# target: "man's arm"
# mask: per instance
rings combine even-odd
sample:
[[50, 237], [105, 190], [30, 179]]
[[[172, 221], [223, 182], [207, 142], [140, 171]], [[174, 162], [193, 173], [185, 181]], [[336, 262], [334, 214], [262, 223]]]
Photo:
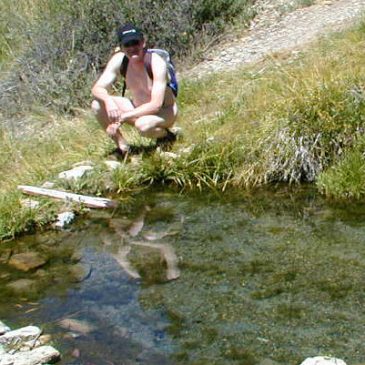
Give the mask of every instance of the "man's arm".
[[153, 53], [152, 55], [151, 64], [153, 76], [153, 82], [150, 101], [137, 107], [129, 112], [123, 113], [121, 117], [121, 121], [125, 121], [130, 119], [134, 119], [142, 116], [147, 115], [155, 114], [159, 112], [163, 104], [165, 97], [166, 88], [167, 72], [167, 66], [165, 61], [157, 54]]
[[92, 95], [98, 100], [104, 102], [106, 112], [110, 121], [113, 122], [117, 122], [120, 118], [121, 113], [110, 94], [109, 95], [109, 91], [112, 85], [116, 80], [119, 74], [120, 67], [123, 61], [124, 53], [118, 52], [110, 59], [104, 71], [98, 80], [97, 80], [92, 89]]

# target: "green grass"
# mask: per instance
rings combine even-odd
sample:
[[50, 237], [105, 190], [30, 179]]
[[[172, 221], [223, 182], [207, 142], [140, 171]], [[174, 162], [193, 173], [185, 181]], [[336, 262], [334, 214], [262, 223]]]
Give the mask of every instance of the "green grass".
[[[71, 168], [73, 163], [85, 160], [93, 160], [96, 170], [82, 181], [71, 184], [57, 182], [57, 186], [81, 193], [115, 197], [122, 200], [133, 193], [154, 184], [167, 184], [176, 186], [180, 189], [211, 189], [224, 190], [230, 187], [252, 188], [270, 183], [283, 182], [293, 183], [310, 182], [317, 183], [321, 192], [335, 198], [349, 197], [363, 199], [365, 191], [363, 184], [364, 170], [362, 133], [365, 129], [365, 68], [365, 27], [363, 22], [354, 29], [328, 37], [293, 58], [289, 54], [275, 55], [252, 67], [207, 77], [199, 81], [182, 80], [179, 98], [180, 114], [178, 124], [183, 128], [184, 136], [172, 148], [175, 158], [157, 152], [141, 155], [138, 161], [124, 163], [120, 169], [110, 173], [102, 163], [112, 145], [89, 112], [72, 119], [56, 117], [40, 112], [36, 119], [45, 125], [29, 137], [15, 138], [8, 132], [3, 131], [1, 136], [2, 153], [0, 159], [0, 172], [2, 177], [1, 194], [6, 197], [1, 200], [0, 238], [12, 237], [32, 226], [41, 226], [53, 215], [46, 212], [57, 211], [43, 203], [42, 208], [35, 212], [29, 212], [18, 203], [20, 195], [15, 189], [18, 184], [40, 185], [47, 180], [54, 180], [60, 171]], [[150, 144], [131, 130], [124, 130], [135, 144]], [[14, 222], [10, 217], [17, 217]]]

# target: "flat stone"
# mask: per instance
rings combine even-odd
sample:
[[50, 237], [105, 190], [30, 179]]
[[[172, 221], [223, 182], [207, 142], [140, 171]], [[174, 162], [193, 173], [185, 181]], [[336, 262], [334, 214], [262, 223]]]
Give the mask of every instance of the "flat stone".
[[346, 365], [346, 364], [343, 360], [331, 357], [327, 357], [317, 356], [318, 357], [308, 358], [303, 362], [299, 365]]
[[8, 345], [24, 343], [30, 341], [35, 341], [41, 334], [41, 329], [35, 326], [28, 326], [15, 330], [6, 332], [6, 333], [1, 336], [0, 337], [0, 344]]
[[25, 271], [26, 272], [44, 265], [47, 261], [37, 253], [35, 252], [25, 252], [27, 253], [22, 253], [13, 255], [9, 260], [9, 264], [19, 270]]
[[36, 287], [36, 283], [34, 280], [28, 279], [20, 279], [6, 285], [9, 289], [16, 293], [26, 293], [35, 291]]
[[0, 356], [0, 365], [37, 365], [49, 363], [53, 363], [60, 359], [60, 354], [57, 350], [50, 346], [42, 346], [37, 348], [30, 351], [20, 352], [13, 355], [7, 354]]

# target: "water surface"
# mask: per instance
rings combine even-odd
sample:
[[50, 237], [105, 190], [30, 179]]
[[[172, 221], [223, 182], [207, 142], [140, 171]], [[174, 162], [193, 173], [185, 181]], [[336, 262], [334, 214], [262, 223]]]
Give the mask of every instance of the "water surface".
[[[53, 336], [53, 343], [63, 354], [62, 364], [118, 364], [253, 365], [269, 358], [282, 365], [298, 364], [308, 356], [331, 355], [344, 359], [349, 365], [364, 362], [365, 322], [364, 290], [365, 276], [365, 204], [336, 204], [325, 201], [310, 189], [292, 190], [283, 187], [271, 191], [257, 191], [251, 194], [235, 192], [180, 195], [171, 192], [154, 192], [138, 197], [133, 206], [115, 213], [94, 211], [64, 232], [51, 232], [25, 237], [0, 247], [0, 318], [13, 328], [31, 324], [38, 325]], [[5, 261], [10, 250], [15, 253], [35, 250], [48, 259], [47, 264], [38, 270], [24, 273], [10, 267]], [[170, 247], [177, 256], [181, 276], [176, 280], [168, 280], [165, 256], [159, 247]], [[90, 331], [84, 334], [60, 326], [60, 321], [69, 318], [84, 321], [90, 326]], [[35, 280], [29, 292], [15, 294], [6, 285], [21, 278]], [[141, 278], [132, 277], [120, 263], [121, 248], [130, 250], [126, 256], [131, 268]], [[134, 238], [127, 232], [135, 222], [144, 222], [141, 230]], [[75, 267], [84, 269], [85, 275], [75, 274]]]

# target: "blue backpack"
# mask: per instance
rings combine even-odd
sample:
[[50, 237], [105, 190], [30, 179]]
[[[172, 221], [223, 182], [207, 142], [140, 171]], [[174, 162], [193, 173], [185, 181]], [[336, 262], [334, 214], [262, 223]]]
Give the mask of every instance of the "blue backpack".
[[[145, 68], [151, 80], [153, 80], [153, 75], [151, 63], [152, 57], [152, 53], [157, 53], [160, 57], [164, 59], [166, 63], [169, 79], [166, 86], [170, 87], [176, 98], [178, 94], [178, 83], [175, 68], [168, 51], [161, 49], [147, 49], [145, 55], [144, 60]], [[120, 72], [124, 79], [124, 82], [122, 96], [126, 95], [125, 94], [126, 88], [125, 78], [127, 71], [129, 60], [126, 56], [124, 56], [120, 70]]]

